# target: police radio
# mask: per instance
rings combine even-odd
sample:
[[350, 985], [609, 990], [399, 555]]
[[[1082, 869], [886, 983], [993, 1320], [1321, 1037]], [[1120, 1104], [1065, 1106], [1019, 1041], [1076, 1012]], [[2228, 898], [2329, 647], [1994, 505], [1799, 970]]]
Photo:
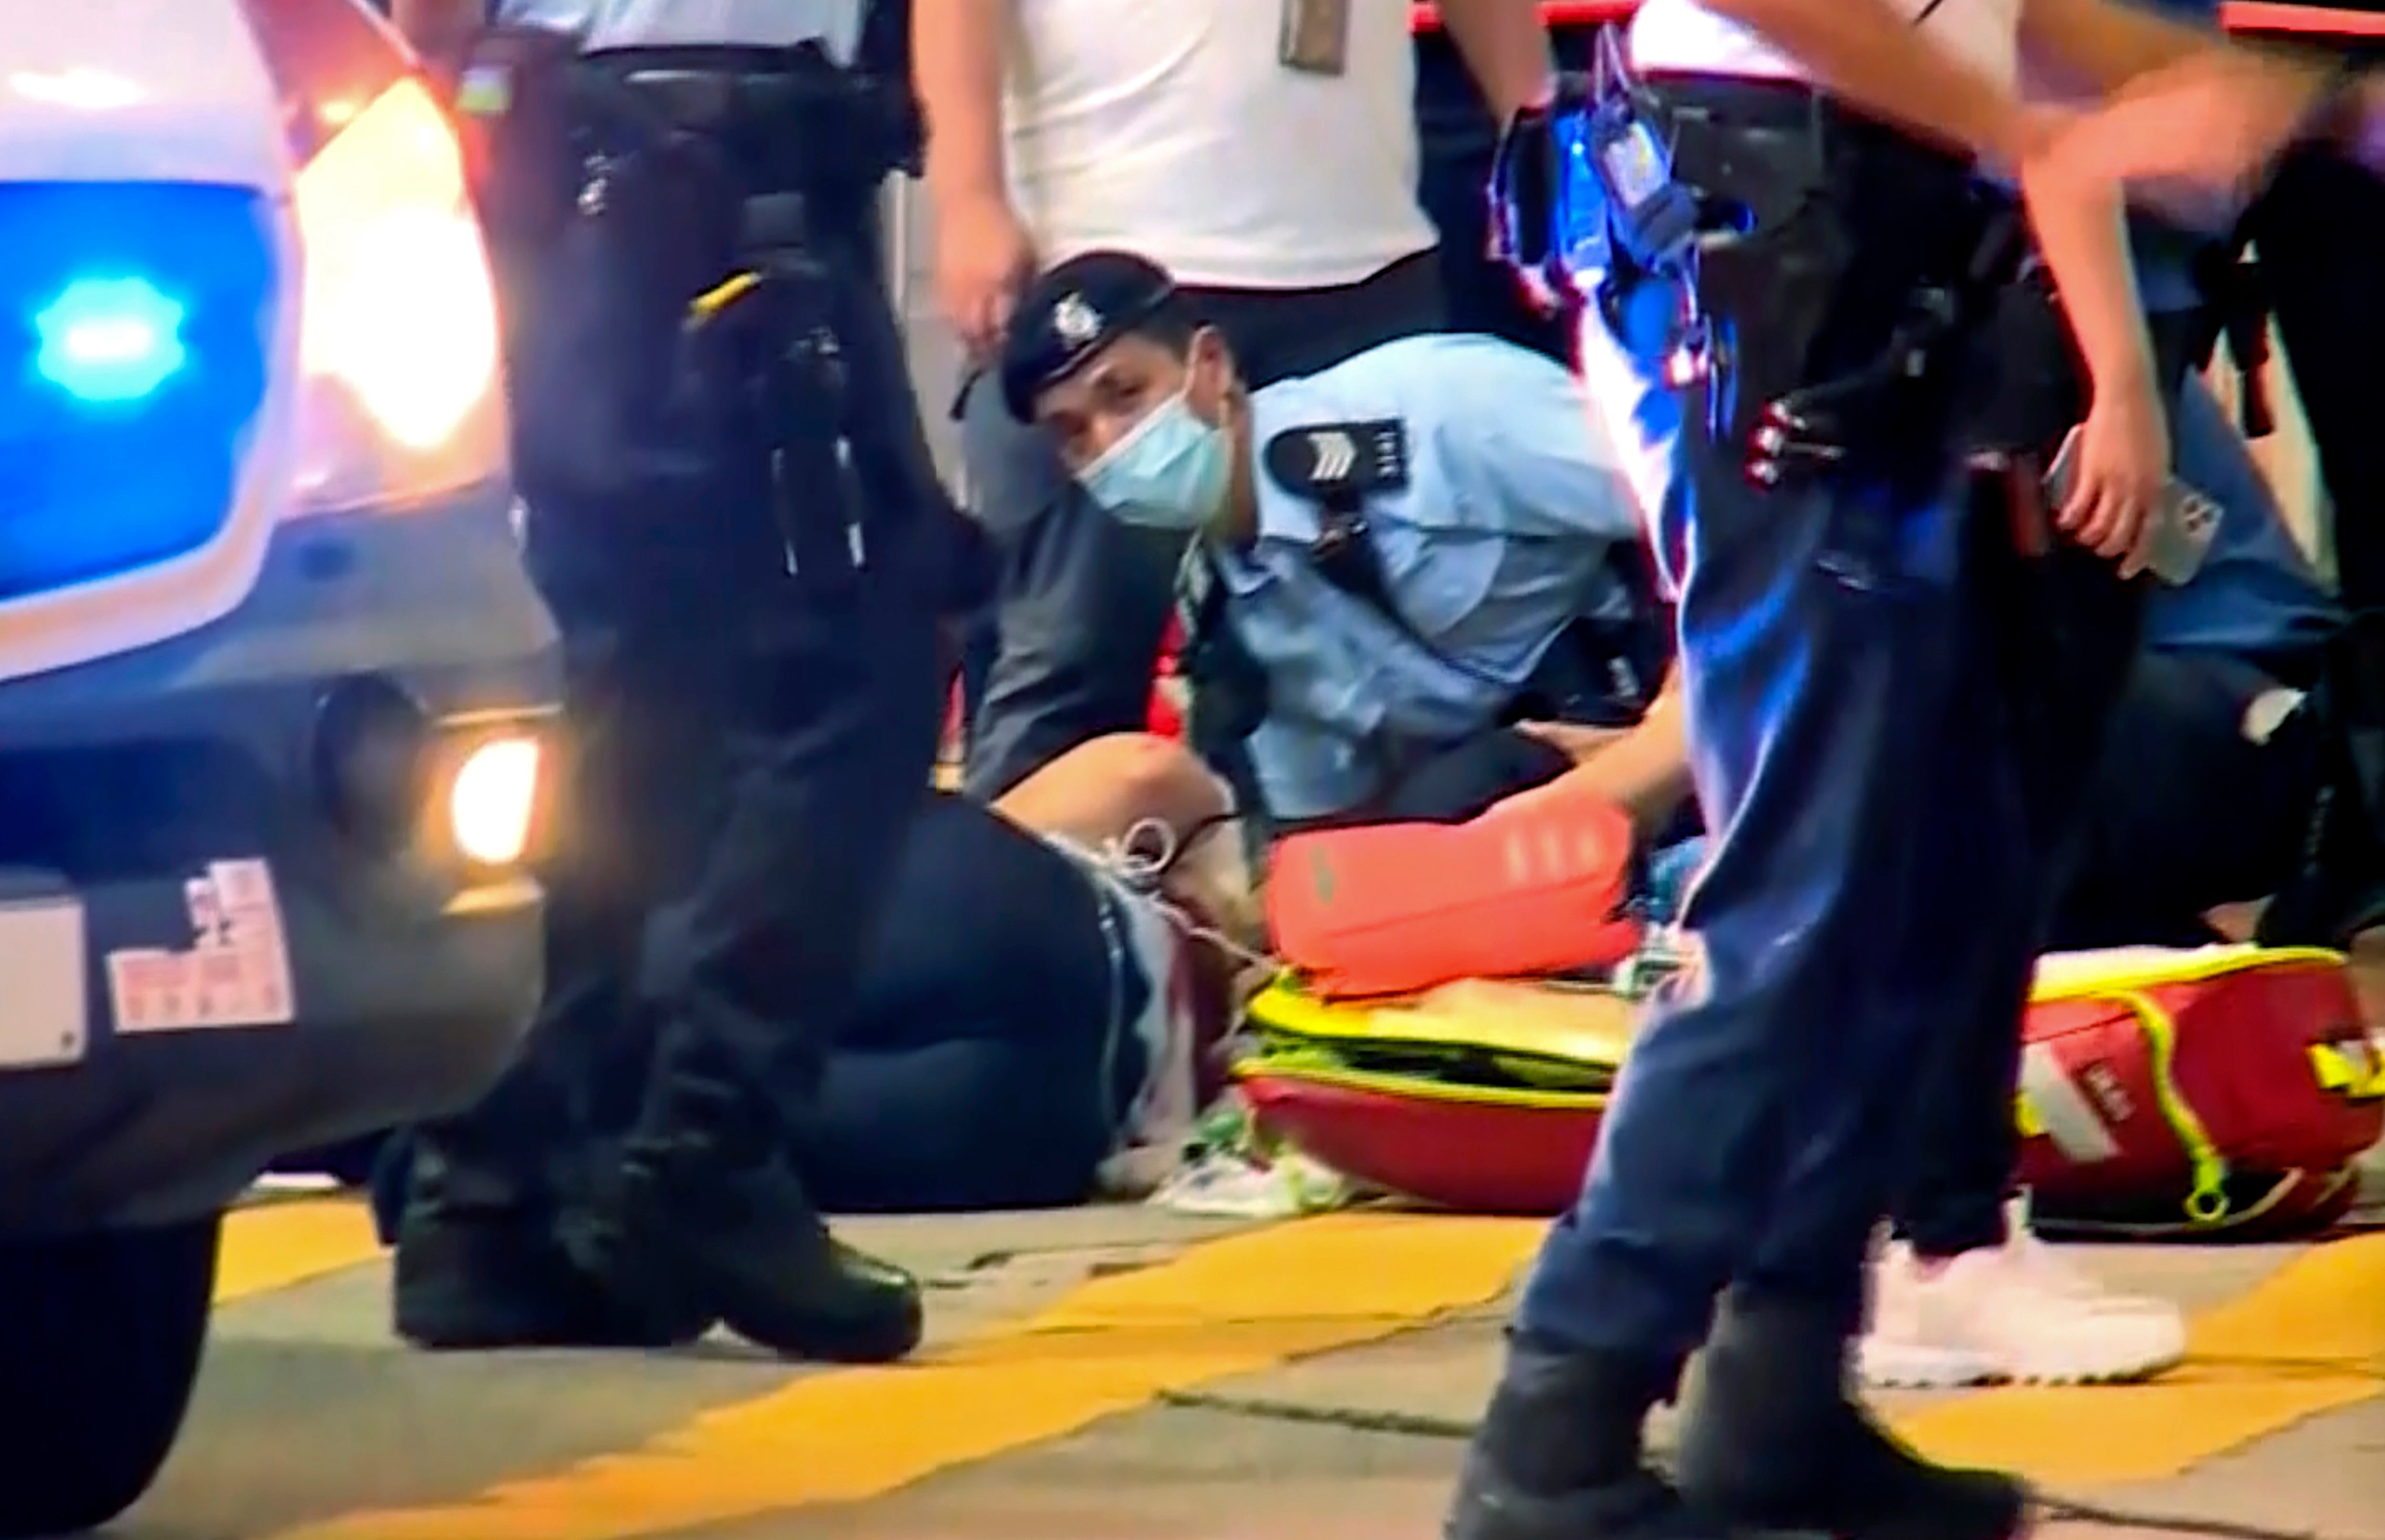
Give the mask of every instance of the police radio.
[[1620, 29], [1609, 25], [1598, 36], [1590, 104], [1586, 114], [1559, 128], [1570, 141], [1566, 160], [1583, 164], [1603, 195], [1610, 242], [1644, 271], [1669, 276], [1679, 273], [1699, 229], [1701, 217], [1697, 195], [1674, 177], [1670, 146], [1659, 132], [1654, 106], [1639, 88], [1623, 56]]

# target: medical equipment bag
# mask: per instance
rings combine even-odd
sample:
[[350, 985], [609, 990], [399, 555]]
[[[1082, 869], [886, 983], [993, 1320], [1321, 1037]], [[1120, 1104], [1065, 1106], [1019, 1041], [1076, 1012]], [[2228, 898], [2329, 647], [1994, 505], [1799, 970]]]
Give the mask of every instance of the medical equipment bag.
[[1596, 795], [1541, 795], [1525, 806], [1500, 807], [1463, 824], [1394, 824], [1325, 829], [1291, 835], [1274, 846], [1265, 891], [1267, 924], [1276, 950], [1317, 996], [1332, 998], [1405, 994], [1463, 979], [1570, 974], [1613, 967], [1636, 950], [1642, 927], [1629, 907], [1635, 840], [1629, 816]]

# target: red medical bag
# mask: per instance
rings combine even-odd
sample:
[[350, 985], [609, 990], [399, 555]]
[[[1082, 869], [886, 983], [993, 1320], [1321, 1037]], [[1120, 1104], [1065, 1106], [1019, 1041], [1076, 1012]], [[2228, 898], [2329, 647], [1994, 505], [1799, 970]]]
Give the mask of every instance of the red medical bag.
[[2029, 1015], [2017, 1112], [2024, 1139], [2022, 1171], [2040, 1223], [2047, 1227], [2143, 1236], [2238, 1235], [2317, 1228], [2342, 1217], [2355, 1196], [2351, 1162], [2385, 1136], [2385, 1078], [2341, 954], [2317, 950], [2221, 947], [2185, 951], [2147, 949], [2052, 956], [2042, 963]]
[[1633, 829], [1624, 813], [1592, 794], [1552, 797], [1543, 792], [1525, 806], [1496, 809], [1463, 825], [1396, 824], [1305, 833], [1282, 839], [1272, 852], [1266, 891], [1267, 917], [1277, 950], [1314, 993], [1328, 998], [1405, 994], [1466, 978], [1515, 978], [1612, 967], [1631, 954], [1641, 938], [1642, 925], [1627, 910], [1633, 853]]

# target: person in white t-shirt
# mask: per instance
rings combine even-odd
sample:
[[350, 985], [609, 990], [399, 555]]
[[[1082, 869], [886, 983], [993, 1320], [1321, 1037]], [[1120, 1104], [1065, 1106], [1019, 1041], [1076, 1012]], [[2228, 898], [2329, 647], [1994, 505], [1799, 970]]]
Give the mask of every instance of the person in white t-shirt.
[[[928, 163], [940, 302], [975, 363], [991, 359], [1021, 286], [1039, 270], [1092, 249], [1138, 250], [1177, 273], [1202, 317], [1228, 332], [1256, 384], [1313, 373], [1384, 341], [1442, 325], [1433, 229], [1418, 206], [1410, 7], [1394, 0], [916, 0], [917, 78], [930, 124]], [[1125, 530], [1087, 503], [1037, 433], [1009, 417], [994, 390], [968, 391], [962, 437], [971, 505], [1006, 553], [998, 654], [971, 734], [968, 789], [990, 799], [1080, 741], [1142, 726], [1181, 542]], [[1547, 90], [1548, 45], [1534, 0], [1442, 0], [1444, 22], [1501, 119]]]
[[[2123, 191], [2186, 205], [2253, 180], [2333, 94], [2323, 67], [2254, 55], [2113, 0], [1644, 0], [1629, 37], [1640, 90], [1611, 89], [1594, 112], [1561, 95], [1551, 137], [1583, 143], [1608, 188], [1517, 181], [1515, 230], [1559, 238], [1515, 255], [1585, 294], [1580, 352], [1589, 395], [1627, 453], [1674, 598], [1693, 773], [1710, 844], [1681, 915], [1692, 961], [1639, 1032], [1577, 1204], [1554, 1228], [1520, 1297], [1505, 1367], [1459, 1479], [1447, 1540], [1704, 1540], [1797, 1530], [1858, 1540], [2010, 1540], [2028, 1525], [2029, 1493], [2011, 1476], [1936, 1467], [1881, 1430], [1849, 1389], [1870, 1243], [1927, 1129], [1918, 1091], [1948, 1034], [2016, 1034], [2058, 864], [2135, 645], [2135, 609], [2166, 532], [2149, 523], [2170, 467], [2157, 358], [2126, 260]], [[1645, 1415], [1678, 1392], [1692, 1352], [1702, 1363], [1668, 1479], [1643, 1463]], [[2023, 103], [2015, 87], [2023, 47], [2107, 105], [2088, 115]], [[1994, 414], [1977, 412], [1979, 345], [1992, 336], [2002, 355]], [[2077, 423], [2073, 474], [2037, 495], [2048, 457]], [[2031, 231], [2062, 304], [2021, 270]], [[2018, 172], [2018, 205], [1979, 172]]]

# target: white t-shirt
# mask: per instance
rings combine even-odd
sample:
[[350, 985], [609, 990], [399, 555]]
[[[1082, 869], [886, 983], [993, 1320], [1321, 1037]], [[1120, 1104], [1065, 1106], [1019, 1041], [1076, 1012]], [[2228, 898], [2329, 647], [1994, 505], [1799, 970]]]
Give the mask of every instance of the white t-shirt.
[[1436, 235], [1417, 204], [1417, 141], [1413, 117], [1414, 64], [1407, 6], [1392, 0], [1351, 0], [1345, 67], [1338, 75], [1305, 73], [1279, 63], [1280, 0], [1005, 0], [1015, 18], [1005, 95], [1008, 167], [1014, 205], [1048, 263], [1102, 247], [1138, 251], [1190, 284], [1263, 289], [1325, 287], [1355, 282], [1433, 244]]
[[[1790, 79], [1803, 75], [1799, 66], [1741, 26], [1709, 11], [1694, 0], [1643, 0], [1634, 18], [1630, 36], [1634, 65], [1642, 70], [1694, 72]], [[2001, 84], [2011, 85], [2017, 77], [2019, 0], [1890, 0], [1891, 7], [1909, 17], [1950, 52]]]

